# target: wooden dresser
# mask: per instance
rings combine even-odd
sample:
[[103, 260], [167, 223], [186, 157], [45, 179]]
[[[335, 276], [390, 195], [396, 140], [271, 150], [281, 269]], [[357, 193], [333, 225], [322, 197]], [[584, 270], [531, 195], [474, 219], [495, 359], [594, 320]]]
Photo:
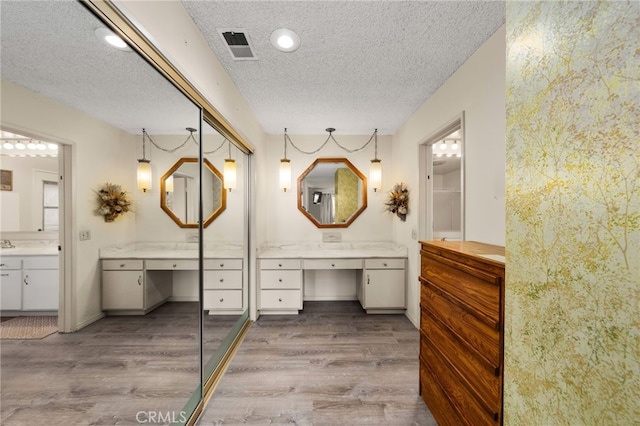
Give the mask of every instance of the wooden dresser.
[[439, 425], [502, 425], [503, 377], [504, 273], [504, 247], [466, 241], [434, 241], [421, 243], [421, 294], [420, 393]]

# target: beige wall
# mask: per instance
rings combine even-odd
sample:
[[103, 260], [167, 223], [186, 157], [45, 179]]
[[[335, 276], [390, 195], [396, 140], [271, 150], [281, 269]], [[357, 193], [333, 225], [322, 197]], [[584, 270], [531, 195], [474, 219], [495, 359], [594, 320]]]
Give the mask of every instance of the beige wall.
[[409, 247], [409, 304], [407, 314], [414, 324], [418, 325], [419, 317], [419, 262], [417, 241], [411, 238], [411, 231], [419, 229], [419, 145], [463, 112], [465, 117], [465, 221], [466, 239], [501, 245], [504, 245], [505, 221], [504, 195], [505, 145], [505, 30], [503, 26], [485, 42], [418, 111], [409, 118], [393, 137], [392, 165], [390, 175], [391, 182], [406, 182], [410, 190], [410, 204], [406, 222], [394, 220], [394, 237], [396, 241]]

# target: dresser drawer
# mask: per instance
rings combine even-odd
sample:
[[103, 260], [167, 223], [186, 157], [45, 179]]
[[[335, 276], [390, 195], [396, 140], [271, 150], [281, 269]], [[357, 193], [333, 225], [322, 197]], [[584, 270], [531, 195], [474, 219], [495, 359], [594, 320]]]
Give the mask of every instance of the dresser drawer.
[[438, 383], [436, 377], [428, 368], [425, 361], [421, 358], [420, 363], [420, 393], [425, 403], [431, 412], [438, 414], [438, 424], [450, 426], [455, 426], [468, 424], [459, 415], [450, 402], [448, 397]]
[[303, 262], [303, 269], [317, 270], [330, 269], [362, 269], [363, 263], [362, 259], [304, 259]]
[[[422, 281], [421, 300], [421, 307], [450, 328], [455, 334], [465, 341], [477, 352], [486, 359], [489, 365], [500, 366], [500, 333], [496, 328], [497, 324], [492, 327], [467, 311], [455, 304], [449, 301], [443, 294], [433, 287], [427, 282]], [[423, 318], [421, 318], [421, 327], [423, 326], [422, 322]]]
[[482, 403], [488, 409], [497, 413], [500, 409], [500, 366], [490, 365], [465, 342], [457, 338], [443, 325], [426, 311], [422, 309], [421, 318], [421, 353], [427, 352], [425, 345], [437, 346], [440, 351], [472, 392]]
[[242, 271], [236, 270], [204, 270], [204, 289], [242, 289], [243, 282], [242, 281]]
[[125, 259], [111, 259], [109, 260], [102, 260], [102, 270], [143, 270], [143, 260]]
[[285, 270], [281, 271], [265, 270], [260, 271], [260, 289], [302, 289], [302, 272], [299, 270]]
[[205, 310], [235, 310], [242, 309], [242, 290], [204, 290], [203, 295], [203, 305]]
[[502, 280], [500, 276], [494, 275], [477, 269], [426, 253], [422, 257], [421, 276], [446, 293], [452, 296], [479, 316], [485, 316], [488, 320], [498, 322], [500, 313], [500, 288]]
[[58, 256], [27, 256], [23, 258], [22, 265], [22, 269], [59, 269], [59, 260]]
[[365, 259], [364, 264], [366, 269], [405, 269], [405, 259]]
[[155, 259], [153, 260], [147, 260], [145, 265], [147, 270], [199, 270], [199, 264], [198, 260], [188, 259]]
[[301, 269], [301, 259], [260, 259], [260, 266], [261, 270], [265, 270], [272, 269], [270, 270], [293, 269]]
[[204, 259], [203, 265], [205, 270], [242, 270], [243, 266], [243, 259]]
[[270, 309], [274, 310], [287, 309], [295, 309], [299, 310], [302, 309], [302, 294], [301, 290], [260, 290], [260, 309], [268, 310]]
[[12, 270], [21, 269], [22, 265], [21, 258], [13, 257], [2, 257], [0, 260], [0, 270]]
[[499, 424], [499, 412], [489, 410], [480, 403], [464, 384], [460, 383], [460, 376], [453, 371], [439, 352], [430, 345], [425, 345], [422, 356], [426, 365], [430, 371], [437, 372], [436, 381], [439, 386], [448, 397], [450, 402], [456, 409], [460, 413], [464, 413], [463, 417], [469, 421], [473, 421], [473, 425], [490, 425], [494, 426]]

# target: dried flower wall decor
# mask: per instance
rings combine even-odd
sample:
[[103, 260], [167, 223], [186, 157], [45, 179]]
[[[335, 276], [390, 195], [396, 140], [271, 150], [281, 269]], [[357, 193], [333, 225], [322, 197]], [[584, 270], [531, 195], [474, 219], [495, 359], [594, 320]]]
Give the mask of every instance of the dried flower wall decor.
[[100, 190], [96, 192], [97, 196], [98, 206], [97, 212], [104, 217], [105, 222], [111, 222], [120, 215], [130, 211], [131, 207], [131, 202], [128, 198], [127, 192], [122, 190], [120, 185], [106, 183]]
[[401, 221], [405, 221], [408, 212], [409, 196], [409, 191], [404, 183], [400, 182], [400, 183], [395, 184], [393, 189], [389, 193], [389, 199], [385, 204], [387, 207], [387, 211], [395, 214], [399, 217]]

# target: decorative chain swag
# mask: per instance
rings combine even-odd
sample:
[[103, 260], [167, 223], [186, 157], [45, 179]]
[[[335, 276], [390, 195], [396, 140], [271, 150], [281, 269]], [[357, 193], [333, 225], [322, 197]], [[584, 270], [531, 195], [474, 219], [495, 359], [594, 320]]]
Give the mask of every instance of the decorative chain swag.
[[393, 189], [389, 192], [389, 196], [388, 200], [385, 204], [387, 207], [387, 211], [395, 214], [399, 217], [401, 221], [406, 221], [406, 216], [408, 213], [409, 195], [409, 191], [404, 183], [400, 182], [400, 183], [395, 184]]
[[130, 211], [132, 202], [128, 198], [128, 193], [122, 190], [120, 185], [106, 183], [100, 190], [96, 192], [97, 196], [98, 206], [97, 213], [104, 217], [105, 222], [112, 222], [120, 215]]

